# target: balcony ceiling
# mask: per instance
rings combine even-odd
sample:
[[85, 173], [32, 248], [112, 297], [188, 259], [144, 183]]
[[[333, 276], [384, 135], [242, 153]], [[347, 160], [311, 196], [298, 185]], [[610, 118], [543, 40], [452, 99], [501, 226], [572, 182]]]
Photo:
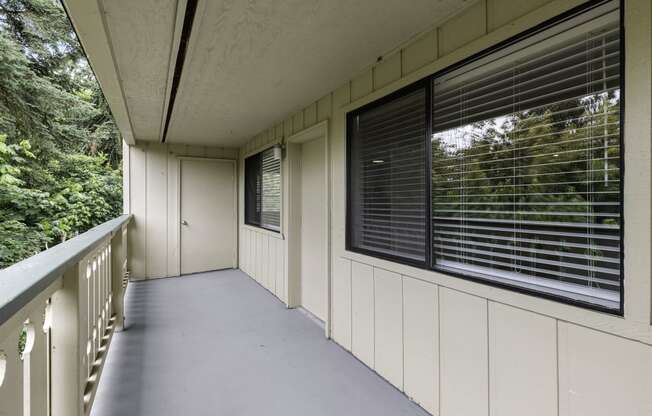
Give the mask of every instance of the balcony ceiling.
[[[376, 0], [291, 0], [277, 1], [261, 0], [239, 1], [199, 0], [187, 44], [186, 53], [165, 142], [238, 147], [252, 136], [341, 85], [377, 58], [472, 2], [468, 0], [385, 0], [381, 3]], [[186, 8], [186, 0], [65, 0], [66, 7], [126, 140], [162, 141]]]

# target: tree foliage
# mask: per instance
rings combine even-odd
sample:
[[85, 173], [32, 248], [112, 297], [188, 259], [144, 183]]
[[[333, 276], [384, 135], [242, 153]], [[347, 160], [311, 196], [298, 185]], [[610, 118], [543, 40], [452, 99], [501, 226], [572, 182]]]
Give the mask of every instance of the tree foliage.
[[[432, 143], [433, 167], [431, 176], [434, 184], [433, 215], [454, 219], [440, 224], [441, 234], [454, 235], [446, 227], [472, 218], [475, 229], [460, 232], [459, 242], [439, 249], [438, 256], [449, 256], [459, 262], [517, 272], [521, 266], [529, 267], [526, 273], [544, 277], [554, 276], [557, 280], [606, 288], [611, 288], [620, 284], [618, 275], [610, 272], [619, 261], [620, 187], [620, 90], [610, 92], [599, 92], [534, 109], [476, 122], [436, 134]], [[476, 255], [466, 256], [466, 250], [475, 250]], [[460, 247], [459, 252], [450, 252]]]
[[0, 0], [0, 267], [5, 267], [114, 217], [121, 212], [121, 139], [102, 94], [61, 5], [56, 0]]

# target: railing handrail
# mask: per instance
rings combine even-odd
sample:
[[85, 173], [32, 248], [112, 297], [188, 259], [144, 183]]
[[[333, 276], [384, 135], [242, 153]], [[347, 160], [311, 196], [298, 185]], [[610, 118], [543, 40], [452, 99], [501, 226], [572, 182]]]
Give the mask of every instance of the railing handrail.
[[35, 297], [44, 290], [66, 271], [66, 269], [78, 262], [108, 237], [112, 235], [130, 220], [132, 216], [125, 214], [97, 226], [77, 236], [0, 271], [0, 326], [4, 323]]

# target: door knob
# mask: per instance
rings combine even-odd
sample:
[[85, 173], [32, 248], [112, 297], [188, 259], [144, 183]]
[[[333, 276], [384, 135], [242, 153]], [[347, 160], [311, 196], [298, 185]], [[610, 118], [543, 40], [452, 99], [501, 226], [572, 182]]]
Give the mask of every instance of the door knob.
[[181, 224], [185, 226], [189, 225], [187, 224], [189, 223], [185, 220], [181, 220]]

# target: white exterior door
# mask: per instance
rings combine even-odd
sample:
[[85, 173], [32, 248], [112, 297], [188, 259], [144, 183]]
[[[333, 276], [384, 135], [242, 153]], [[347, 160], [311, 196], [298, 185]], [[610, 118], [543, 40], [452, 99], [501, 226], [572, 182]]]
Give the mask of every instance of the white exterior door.
[[235, 186], [235, 161], [203, 159], [180, 159], [180, 250], [181, 274], [187, 274], [235, 267], [236, 245], [236, 209]]
[[327, 313], [327, 261], [326, 257], [327, 233], [326, 219], [327, 211], [327, 205], [326, 193], [324, 192], [326, 180], [326, 168], [324, 160], [324, 147], [325, 138], [321, 137], [302, 144], [301, 155], [301, 285], [301, 305], [321, 320], [325, 321]]

